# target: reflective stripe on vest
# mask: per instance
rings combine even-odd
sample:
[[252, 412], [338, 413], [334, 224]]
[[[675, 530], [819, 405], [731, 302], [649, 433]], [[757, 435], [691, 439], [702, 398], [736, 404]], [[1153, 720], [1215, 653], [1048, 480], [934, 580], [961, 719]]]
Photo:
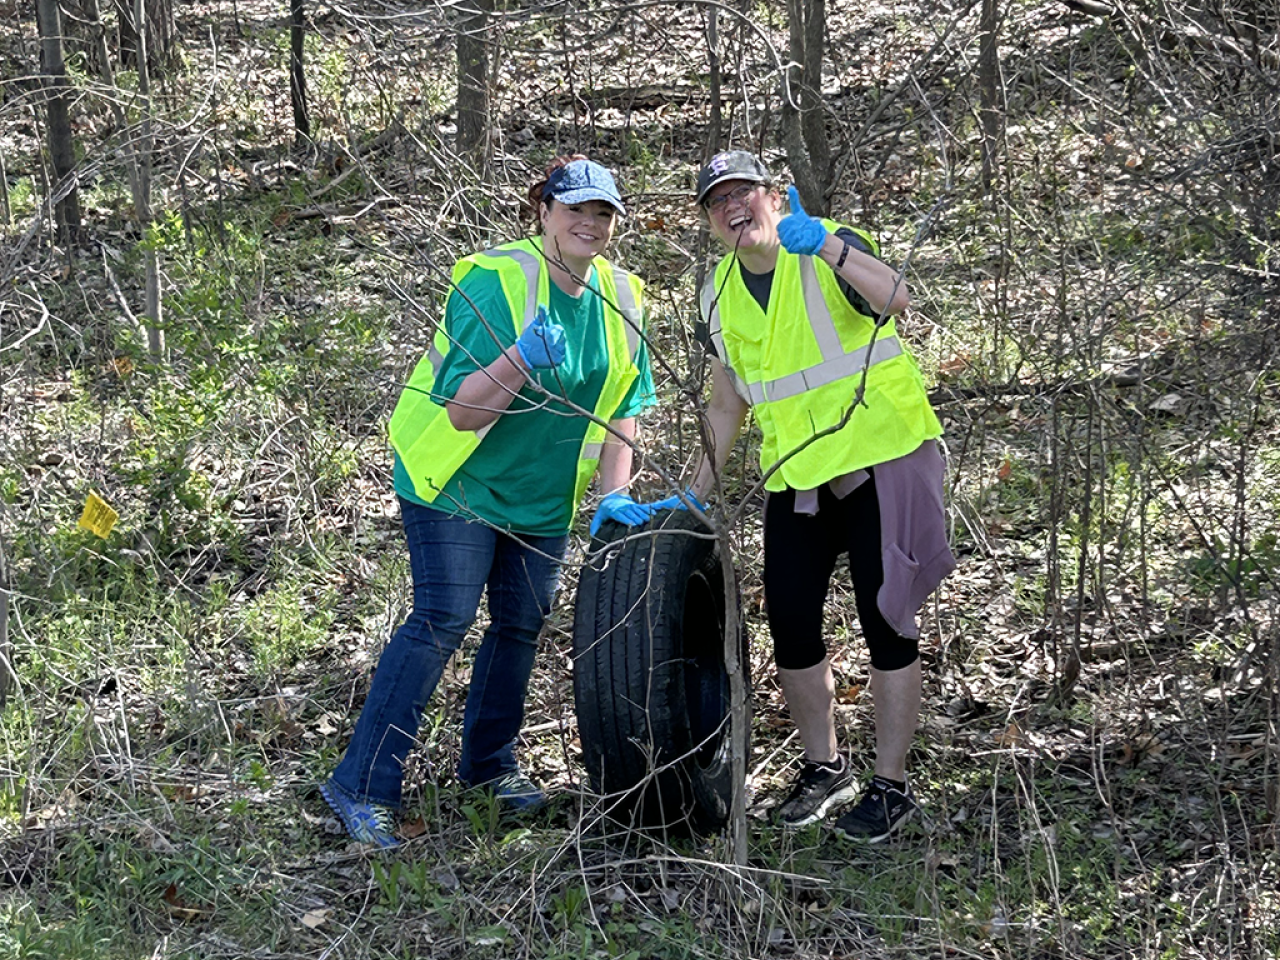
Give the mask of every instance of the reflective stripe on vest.
[[626, 272], [611, 264], [617, 301], [616, 306], [617, 310], [623, 317], [629, 354], [634, 363], [637, 356], [641, 341], [642, 315], [629, 282]]
[[[610, 264], [617, 300], [615, 306], [624, 319], [629, 355], [634, 362], [640, 345], [642, 317], [626, 272], [615, 265]], [[525, 276], [527, 292], [524, 317], [526, 325], [536, 317], [538, 282], [541, 266], [540, 259], [527, 251], [504, 249], [490, 249], [483, 251], [483, 255], [493, 257], [509, 257], [517, 262]], [[433, 360], [433, 364], [439, 369], [438, 363]]]
[[536, 317], [540, 259], [527, 251], [508, 249], [490, 249], [482, 251], [482, 255], [490, 257], [505, 257], [515, 260], [519, 265], [525, 277], [526, 285], [526, 294], [523, 315], [526, 327]]
[[888, 336], [848, 352], [842, 346], [832, 313], [823, 295], [811, 256], [802, 256], [798, 258], [802, 292], [810, 327], [823, 359], [819, 363], [776, 379], [765, 381], [746, 381], [730, 368], [724, 343], [715, 286], [715, 271], [704, 284], [701, 298], [703, 315], [707, 317], [710, 339], [739, 395], [750, 404], [781, 401], [859, 373], [862, 369], [901, 355], [903, 347], [896, 336]]
[[[405, 465], [418, 497], [432, 503], [458, 468], [468, 458], [498, 419], [473, 432], [453, 429], [443, 403], [431, 393], [450, 345], [442, 328], [432, 338], [427, 354], [415, 369], [393, 413], [389, 429], [392, 443]], [[643, 339], [643, 317], [630, 274], [600, 258], [597, 271], [609, 352], [609, 371], [593, 414], [606, 418], [639, 372], [636, 362]], [[517, 336], [538, 316], [539, 284], [549, 282], [542, 272], [543, 257], [536, 239], [502, 248], [480, 251], [454, 265], [453, 284], [460, 283], [468, 259], [474, 269], [480, 256], [503, 259], [517, 267], [525, 288], [514, 299], [503, 284]], [[588, 425], [580, 451], [574, 494], [575, 509], [599, 463], [606, 428], [593, 422]], [[505, 269], [495, 263], [492, 268], [501, 275]]]
[[723, 337], [716, 286], [715, 269], [704, 283], [701, 293], [701, 312], [708, 325], [708, 335], [715, 353], [722, 363], [725, 372], [735, 392], [745, 402], [751, 405], [752, 401], [746, 385], [730, 364]]
[[873, 343], [825, 360], [818, 364], [785, 376], [768, 381], [747, 383], [747, 389], [752, 403], [773, 402], [784, 400], [857, 374], [865, 367], [874, 365], [901, 355], [903, 351], [899, 340], [895, 335], [877, 340]]
[[[711, 293], [701, 298], [709, 329], [723, 345], [723, 356], [743, 380], [742, 392], [753, 407], [760, 434], [759, 460], [767, 490], [812, 490], [835, 478], [906, 455], [943, 431], [928, 401], [923, 380], [906, 344], [899, 341], [892, 318], [877, 330], [875, 319], [853, 306], [834, 272], [806, 257], [779, 251], [769, 302], [763, 310], [745, 284], [732, 257], [722, 260], [713, 276]], [[864, 370], [866, 391], [854, 417], [851, 407]], [[843, 349], [828, 335], [833, 320], [843, 338]], [[824, 298], [819, 310], [813, 295]]]

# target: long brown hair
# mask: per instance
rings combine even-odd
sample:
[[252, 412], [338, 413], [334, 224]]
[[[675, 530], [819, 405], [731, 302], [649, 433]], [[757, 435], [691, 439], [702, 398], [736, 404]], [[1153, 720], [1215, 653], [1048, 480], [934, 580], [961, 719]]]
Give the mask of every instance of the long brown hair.
[[556, 170], [576, 161], [589, 159], [584, 155], [576, 153], [557, 156], [546, 166], [543, 178], [529, 188], [526, 198], [526, 202], [522, 215], [534, 224], [536, 232], [541, 233], [540, 206], [544, 202], [543, 195], [552, 173]]

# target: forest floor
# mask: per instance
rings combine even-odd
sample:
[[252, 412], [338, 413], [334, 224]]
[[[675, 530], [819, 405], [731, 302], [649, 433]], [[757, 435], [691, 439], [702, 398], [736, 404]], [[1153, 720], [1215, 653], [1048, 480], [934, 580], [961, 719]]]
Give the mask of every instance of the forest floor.
[[[0, 957], [863, 958], [1269, 958], [1280, 955], [1277, 562], [1280, 558], [1275, 301], [1274, 75], [1223, 48], [1197, 58], [1137, 16], [1103, 23], [1052, 4], [1010, 6], [1002, 23], [999, 154], [989, 189], [980, 174], [977, 8], [828, 4], [827, 126], [842, 165], [832, 215], [874, 229], [890, 262], [909, 260], [914, 306], [899, 327], [917, 353], [947, 430], [949, 507], [959, 567], [923, 611], [925, 703], [910, 772], [925, 815], [883, 847], [854, 847], [823, 826], [783, 832], [768, 815], [800, 765], [760, 610], [759, 519], [750, 509], [733, 533], [754, 680], [747, 867], [734, 867], [725, 836], [685, 840], [624, 833], [603, 816], [582, 764], [574, 712], [571, 634], [582, 517], [530, 692], [521, 762], [556, 798], [546, 811], [515, 821], [453, 780], [472, 641], [432, 699], [408, 773], [402, 847], [382, 854], [347, 841], [315, 790], [345, 746], [379, 652], [410, 601], [384, 426], [400, 385], [425, 348], [454, 259], [519, 233], [515, 202], [552, 154], [580, 149], [617, 170], [631, 209], [612, 255], [646, 279], [661, 405], [643, 420], [641, 495], [667, 495], [655, 465], [674, 475], [696, 455], [694, 279], [707, 254], [690, 193], [710, 128], [704, 7], [678, 4], [615, 11], [511, 10], [495, 28], [495, 171], [481, 183], [452, 152], [453, 42], [443, 12], [387, 17], [382, 7], [316, 8], [307, 49], [314, 143], [295, 148], [287, 85], [287, 4], [177, 4], [182, 55], [157, 87], [157, 221], [137, 223], [123, 170], [139, 119], [135, 72], [115, 78], [130, 126], [119, 129], [87, 49], [70, 56], [85, 228], [78, 244], [59, 245], [48, 226], [35, 29], [25, 5], [0, 4], [0, 175], [0, 542], [9, 581], [8, 637], [18, 678], [0, 724]], [[722, 13], [726, 138], [736, 146], [762, 142], [776, 170], [777, 78], [765, 37], [785, 48], [785, 13], [761, 7], [753, 27]], [[852, 595], [838, 576], [828, 607], [841, 739], [862, 774], [872, 765], [873, 717]], [[166, 354], [150, 358], [140, 318], [146, 250], [162, 264]], [[91, 491], [120, 514], [105, 538], [77, 525]], [[753, 437], [730, 461], [729, 499], [755, 482]]]

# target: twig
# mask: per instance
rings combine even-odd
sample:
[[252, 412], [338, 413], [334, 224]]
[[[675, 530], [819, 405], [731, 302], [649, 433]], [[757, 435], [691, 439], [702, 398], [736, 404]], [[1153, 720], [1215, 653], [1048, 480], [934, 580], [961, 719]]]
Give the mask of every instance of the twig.
[[19, 294], [35, 302], [41, 311], [41, 316], [36, 326], [13, 343], [5, 346], [0, 346], [0, 353], [16, 349], [25, 342], [41, 332], [50, 316], [50, 312], [42, 299], [23, 293]]

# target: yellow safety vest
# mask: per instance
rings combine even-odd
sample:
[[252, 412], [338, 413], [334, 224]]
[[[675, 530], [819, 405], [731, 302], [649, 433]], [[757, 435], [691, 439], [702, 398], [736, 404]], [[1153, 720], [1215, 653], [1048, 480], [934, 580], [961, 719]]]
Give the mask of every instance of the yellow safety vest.
[[[457, 470], [478, 447], [492, 424], [475, 431], [459, 431], [452, 425], [442, 399], [432, 394], [435, 379], [452, 344], [441, 324], [430, 349], [415, 368], [398, 401], [389, 424], [390, 441], [412, 480], [415, 494], [424, 502], [433, 502]], [[616, 411], [639, 372], [635, 360], [642, 340], [642, 280], [599, 257], [595, 258], [596, 283], [604, 301], [604, 317], [609, 366], [605, 384], [592, 412], [598, 420], [608, 420]], [[544, 267], [541, 237], [506, 244], [462, 258], [452, 270], [452, 284], [455, 288], [472, 269], [488, 269], [497, 272], [518, 336], [549, 301], [549, 273]], [[598, 467], [607, 429], [595, 421], [589, 422], [579, 454], [572, 504], [575, 511]]]
[[[795, 255], [780, 248], [773, 278], [767, 314], [746, 287], [734, 257], [723, 258], [701, 291], [701, 311], [712, 342], [740, 396], [750, 404], [763, 434], [759, 463], [765, 471], [820, 432], [838, 424], [853, 400], [865, 366], [869, 363], [864, 407], [855, 410], [844, 428], [814, 441], [784, 461], [766, 483], [767, 490], [814, 489], [833, 478], [909, 454], [927, 439], [940, 436], [943, 430], [929, 403], [921, 374], [890, 317], [871, 340], [876, 320], [857, 312], [846, 298], [833, 271], [816, 257]], [[833, 233], [844, 226], [825, 219], [822, 223]], [[876, 252], [875, 242], [863, 231], [855, 231]]]

